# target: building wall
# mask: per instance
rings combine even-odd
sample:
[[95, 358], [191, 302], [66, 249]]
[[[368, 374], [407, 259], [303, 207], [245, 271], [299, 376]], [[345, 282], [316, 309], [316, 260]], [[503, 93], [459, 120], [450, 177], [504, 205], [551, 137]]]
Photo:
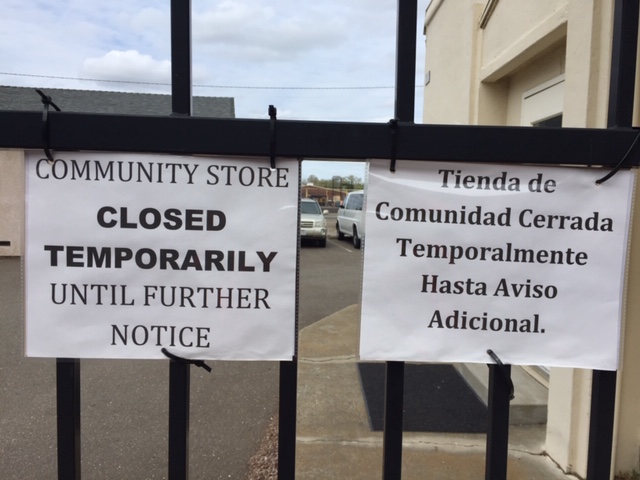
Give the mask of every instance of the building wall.
[[24, 232], [24, 155], [22, 150], [0, 150], [0, 242], [9, 241], [11, 246], [0, 246], [0, 256], [19, 256], [23, 254]]
[[468, 47], [475, 44], [475, 19], [473, 6], [481, 4], [481, 0], [443, 1], [433, 0], [432, 11], [437, 10], [437, 17], [456, 18], [456, 22], [452, 24], [438, 21], [430, 25], [428, 16], [425, 28], [429, 27], [429, 33], [426, 37], [425, 52], [428, 60], [426, 72], [429, 72], [429, 86], [425, 89], [424, 100], [425, 109], [429, 109], [429, 118], [437, 118], [437, 123], [446, 124], [465, 124], [469, 122], [471, 113], [471, 76], [474, 72], [475, 50]]
[[[629, 252], [625, 323], [623, 327], [623, 338], [621, 364], [619, 375], [616, 416], [615, 449], [615, 459], [616, 465], [624, 465], [625, 470], [635, 469], [640, 471], [640, 410], [637, 403], [640, 398], [640, 377], [638, 370], [640, 363], [640, 349], [637, 344], [640, 339], [640, 296], [635, 293], [640, 289], [640, 249], [637, 245], [640, 228], [640, 208], [638, 204], [638, 194], [636, 185], [636, 203], [634, 207], [631, 227], [636, 239]], [[636, 87], [633, 126], [640, 126], [640, 75], [636, 75]], [[639, 47], [637, 61], [640, 66], [640, 49]]]
[[640, 289], [640, 248], [639, 244], [640, 220], [640, 205], [638, 205], [638, 194], [636, 190], [636, 202], [634, 206], [631, 229], [635, 233], [632, 246], [629, 253], [627, 290], [625, 322], [623, 326], [623, 335], [621, 364], [618, 373], [618, 388], [614, 442], [615, 454], [614, 459], [616, 471], [640, 470], [640, 376], [638, 372], [640, 365], [640, 349], [638, 345], [640, 338], [640, 296], [635, 293]]
[[493, 13], [482, 30], [482, 48], [481, 80], [487, 82], [493, 82], [505, 75], [510, 75], [523, 65], [538, 56], [565, 36], [567, 15], [567, 0], [538, 0], [534, 2], [523, 0], [503, 0], [497, 2]]
[[[425, 26], [426, 46], [425, 70], [431, 72], [431, 83], [425, 86], [423, 123], [506, 125], [522, 125], [523, 93], [552, 79], [564, 78], [563, 127], [606, 127], [613, 26], [614, 0], [488, 0], [481, 2], [470, 0], [444, 0], [432, 4], [427, 11]], [[552, 369], [550, 377], [546, 448], [551, 457], [566, 471], [586, 477], [591, 387], [591, 371], [576, 369]], [[618, 391], [614, 443], [614, 472], [640, 469], [640, 410], [637, 406], [640, 395], [640, 376], [636, 373], [640, 362], [640, 296], [628, 293], [622, 340], [622, 361], [618, 376]], [[632, 293], [640, 289], [640, 212], [640, 205], [634, 205], [633, 231], [637, 233], [631, 243], [627, 290]], [[444, 47], [440, 49], [433, 47], [453, 43], [457, 50]], [[447, 61], [455, 53], [461, 57], [455, 61]], [[636, 107], [636, 124], [640, 119], [640, 113]], [[438, 98], [451, 100], [448, 105]], [[465, 42], [455, 42], [456, 35]], [[448, 81], [435, 82], [440, 77]], [[636, 106], [640, 105], [636, 94]]]

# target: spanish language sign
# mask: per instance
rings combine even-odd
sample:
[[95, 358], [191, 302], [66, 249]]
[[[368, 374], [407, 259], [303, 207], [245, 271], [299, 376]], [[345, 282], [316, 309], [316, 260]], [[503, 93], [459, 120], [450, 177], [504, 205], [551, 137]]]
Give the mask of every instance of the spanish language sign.
[[166, 358], [161, 350], [189, 359], [266, 360], [291, 359], [294, 352], [299, 162], [283, 160], [272, 170], [265, 159], [202, 158], [143, 154], [57, 153], [53, 165], [37, 151], [26, 155], [26, 193], [27, 197], [25, 278], [26, 355], [40, 357], [106, 358]]
[[371, 161], [366, 202], [366, 240], [364, 260], [360, 357], [367, 360], [492, 363], [486, 351], [490, 348], [507, 364], [532, 364], [612, 370], [617, 369], [626, 252], [634, 173], [622, 170], [604, 184], [594, 184], [605, 173], [600, 169], [439, 163], [398, 161], [396, 173], [389, 172], [389, 161]]

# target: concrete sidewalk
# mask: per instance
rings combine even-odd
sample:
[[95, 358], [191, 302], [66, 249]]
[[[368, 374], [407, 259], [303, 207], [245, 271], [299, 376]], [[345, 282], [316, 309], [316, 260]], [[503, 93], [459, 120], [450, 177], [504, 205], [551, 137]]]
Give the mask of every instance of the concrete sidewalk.
[[[299, 354], [297, 448], [296, 466], [297, 478], [308, 480], [333, 479], [370, 480], [382, 477], [382, 433], [371, 431], [365, 402], [360, 383], [356, 360], [358, 336], [359, 306], [353, 305], [326, 318], [300, 331]], [[438, 480], [484, 480], [486, 436], [482, 434], [450, 434], [405, 432], [403, 451], [403, 480], [425, 479]], [[544, 426], [511, 426], [507, 477], [511, 480], [547, 480], [576, 478], [565, 474], [543, 453], [545, 431]]]

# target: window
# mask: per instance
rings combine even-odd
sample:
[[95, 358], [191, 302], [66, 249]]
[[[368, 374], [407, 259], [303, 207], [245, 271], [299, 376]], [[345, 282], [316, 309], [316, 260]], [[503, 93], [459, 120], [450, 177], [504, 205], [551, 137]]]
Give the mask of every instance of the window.
[[363, 194], [359, 193], [355, 194], [353, 194], [349, 195], [346, 206], [346, 209], [357, 210], [362, 210], [363, 204]]
[[318, 214], [318, 215], [322, 213], [317, 202], [313, 201], [304, 201], [302, 202], [301, 203], [301, 213], [312, 214]]
[[522, 105], [521, 125], [526, 126], [562, 127], [562, 115], [564, 100], [564, 75], [561, 75], [530, 90], [524, 93]]

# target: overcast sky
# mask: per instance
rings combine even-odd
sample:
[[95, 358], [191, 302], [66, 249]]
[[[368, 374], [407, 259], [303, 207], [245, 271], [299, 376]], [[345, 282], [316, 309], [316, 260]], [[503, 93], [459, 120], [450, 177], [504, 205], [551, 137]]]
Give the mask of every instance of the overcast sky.
[[[231, 97], [235, 98], [236, 116], [244, 118], [268, 118], [268, 105], [275, 105], [280, 119], [386, 122], [393, 117], [397, 0], [192, 0], [193, 76], [193, 95]], [[98, 2], [94, 0], [0, 0], [0, 85], [160, 93], [170, 93], [170, 75], [171, 69], [169, 0], [112, 0]], [[364, 177], [363, 163], [304, 162], [303, 177], [312, 174], [322, 178], [350, 175]], [[422, 85], [424, 76], [424, 41], [422, 25], [429, 0], [418, 0], [416, 85]], [[416, 122], [422, 119], [422, 87], [416, 89]]]

